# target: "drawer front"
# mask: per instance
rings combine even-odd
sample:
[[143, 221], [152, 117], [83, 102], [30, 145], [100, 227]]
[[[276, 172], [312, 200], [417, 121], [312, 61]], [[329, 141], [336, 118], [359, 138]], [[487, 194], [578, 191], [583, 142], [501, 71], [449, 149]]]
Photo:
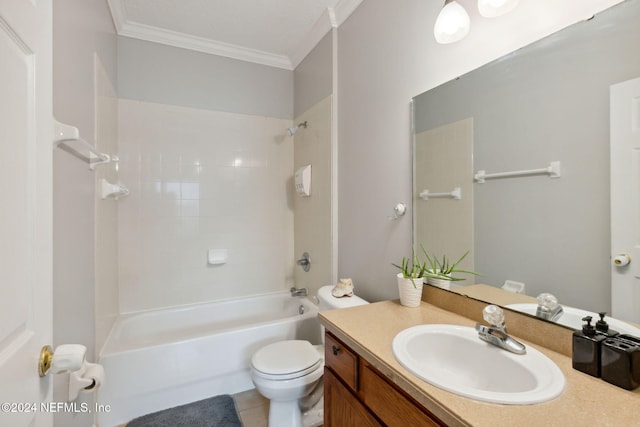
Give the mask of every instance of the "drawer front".
[[429, 414], [390, 384], [389, 384], [385, 378], [365, 362], [363, 362], [361, 376], [361, 392], [364, 397], [364, 402], [366, 406], [370, 408], [381, 421], [389, 427], [424, 426], [445, 426], [436, 417]]
[[358, 390], [358, 358], [355, 353], [335, 337], [327, 332], [325, 335], [325, 366], [330, 368], [344, 383], [354, 391]]

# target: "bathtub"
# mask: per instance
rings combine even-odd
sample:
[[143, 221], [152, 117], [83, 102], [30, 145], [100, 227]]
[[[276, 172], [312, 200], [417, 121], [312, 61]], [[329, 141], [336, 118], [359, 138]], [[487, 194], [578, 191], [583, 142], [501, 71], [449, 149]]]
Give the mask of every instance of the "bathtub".
[[291, 297], [288, 291], [270, 294], [122, 315], [116, 321], [100, 355], [100, 362], [105, 368], [105, 383], [98, 392], [98, 404], [109, 405], [109, 410], [98, 414], [99, 427], [112, 427], [144, 414], [221, 394], [231, 394], [253, 388], [249, 368], [251, 355], [265, 344], [286, 339], [304, 339], [316, 344], [321, 344], [320, 326], [317, 317], [318, 307], [307, 298]]

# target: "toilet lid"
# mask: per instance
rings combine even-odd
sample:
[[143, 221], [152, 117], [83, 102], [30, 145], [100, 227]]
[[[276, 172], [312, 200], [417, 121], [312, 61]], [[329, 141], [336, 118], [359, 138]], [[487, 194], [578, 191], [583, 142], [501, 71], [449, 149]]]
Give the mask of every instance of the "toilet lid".
[[269, 375], [287, 375], [298, 372], [307, 370], [310, 368], [315, 368], [321, 358], [319, 353], [308, 341], [300, 340], [289, 340], [278, 342], [265, 346], [254, 354], [251, 361], [252, 365], [256, 370]]

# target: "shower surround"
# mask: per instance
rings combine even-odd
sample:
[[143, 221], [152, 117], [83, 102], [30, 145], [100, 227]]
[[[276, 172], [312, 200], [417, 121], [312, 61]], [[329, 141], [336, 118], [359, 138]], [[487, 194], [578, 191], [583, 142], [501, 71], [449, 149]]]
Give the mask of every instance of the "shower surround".
[[[131, 189], [131, 196], [119, 200], [119, 292], [121, 313], [277, 291], [293, 284], [294, 232], [292, 196], [293, 140], [285, 134], [292, 120], [232, 113], [121, 99], [119, 103], [119, 179]], [[228, 249], [229, 258], [226, 264], [215, 266], [207, 265], [207, 249]]]

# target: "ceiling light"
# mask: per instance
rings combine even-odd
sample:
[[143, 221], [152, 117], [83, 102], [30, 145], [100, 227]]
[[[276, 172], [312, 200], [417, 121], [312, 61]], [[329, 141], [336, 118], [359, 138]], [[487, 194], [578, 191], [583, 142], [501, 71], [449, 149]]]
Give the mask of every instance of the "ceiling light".
[[470, 19], [465, 9], [458, 3], [454, 0], [445, 0], [445, 3], [437, 18], [434, 29], [434, 35], [437, 42], [442, 44], [453, 43], [463, 38], [468, 34], [470, 27]]
[[478, 0], [478, 7], [480, 14], [484, 17], [491, 18], [500, 16], [509, 12], [515, 8], [518, 4], [520, 0]]

